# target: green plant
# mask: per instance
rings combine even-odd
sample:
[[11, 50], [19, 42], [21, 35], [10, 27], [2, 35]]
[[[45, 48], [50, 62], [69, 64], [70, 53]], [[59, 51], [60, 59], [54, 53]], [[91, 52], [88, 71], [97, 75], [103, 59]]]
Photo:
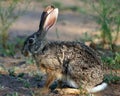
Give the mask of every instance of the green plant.
[[115, 59], [116, 63], [119, 63], [120, 65], [120, 53], [115, 53]]
[[16, 76], [21, 78], [24, 77], [25, 73], [20, 73]]
[[120, 3], [119, 0], [99, 0], [97, 1], [93, 1], [92, 4], [93, 9], [96, 11], [97, 15], [97, 22], [100, 26], [101, 32], [101, 38], [103, 42], [103, 44], [107, 44], [106, 43], [110, 45], [111, 49], [112, 47], [112, 46], [117, 40], [119, 35], [120, 29], [120, 17], [119, 13], [120, 15], [119, 7]]
[[116, 82], [120, 81], [120, 77], [115, 75], [115, 74], [112, 73], [104, 76], [104, 81], [108, 83], [118, 83]]
[[40, 73], [38, 73], [34, 75], [35, 80], [37, 81], [41, 81], [43, 77]]
[[[11, 43], [7, 42], [6, 41], [7, 48], [1, 48], [0, 50], [2, 55], [5, 56], [13, 56], [15, 53], [15, 45]], [[2, 47], [1, 45], [0, 47]]]
[[28, 80], [25, 80], [24, 82], [24, 86], [25, 88], [29, 88], [30, 86], [30, 84]]
[[106, 65], [110, 68], [115, 69], [120, 69], [120, 53], [115, 53], [115, 56], [111, 57], [102, 57], [102, 60], [105, 64]]
[[4, 49], [5, 48], [7, 47], [6, 43], [8, 39], [8, 30], [13, 22], [17, 19], [20, 14], [18, 11], [17, 15], [15, 12], [17, 5], [19, 1], [20, 0], [13, 0], [9, 1], [0, 1], [0, 30], [1, 28], [0, 32], [1, 38], [1, 43]]
[[31, 57], [25, 57], [27, 65], [28, 64], [34, 64], [34, 59]]
[[15, 77], [15, 72], [14, 68], [12, 68], [8, 70], [8, 72], [10, 76]]
[[18, 81], [21, 81], [23, 84], [25, 88], [30, 88], [30, 83], [28, 79], [24, 79], [20, 77], [19, 76]]
[[13, 41], [16, 41], [14, 42], [17, 47], [22, 47], [24, 43], [24, 39], [23, 38], [25, 37], [16, 37], [16, 39], [15, 37]]
[[10, 94], [6, 94], [6, 96], [19, 96], [17, 92], [14, 92]]
[[29, 2], [29, 0], [24, 0], [21, 2], [26, 1], [25, 2], [26, 4], [25, 7], [23, 8], [20, 6], [21, 0], [6, 0], [8, 1], [4, 0], [1, 0], [0, 3], [0, 51], [4, 53], [6, 54], [4, 55], [13, 55], [14, 53], [15, 46], [10, 43], [8, 39], [9, 39], [9, 35], [8, 33], [9, 29], [14, 22], [18, 19], [18, 17], [24, 14], [26, 10], [28, 5], [27, 4], [29, 3], [26, 3], [27, 2]]
[[23, 46], [24, 39], [21, 39], [21, 37], [17, 37], [17, 38], [12, 39], [14, 40], [10, 40], [6, 42], [7, 48], [3, 48], [0, 44], [0, 54], [2, 54], [4, 56], [14, 56], [16, 52], [16, 51], [20, 51], [21, 48], [22, 50], [22, 44]]

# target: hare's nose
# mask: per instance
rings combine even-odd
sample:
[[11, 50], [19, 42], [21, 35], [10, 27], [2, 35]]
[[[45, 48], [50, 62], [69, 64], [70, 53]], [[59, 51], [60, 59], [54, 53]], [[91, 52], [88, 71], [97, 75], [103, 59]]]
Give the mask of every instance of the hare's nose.
[[28, 51], [25, 51], [23, 55], [27, 57], [29, 55]]
[[25, 50], [21, 52], [23, 53], [22, 54], [26, 57], [29, 55], [29, 52]]

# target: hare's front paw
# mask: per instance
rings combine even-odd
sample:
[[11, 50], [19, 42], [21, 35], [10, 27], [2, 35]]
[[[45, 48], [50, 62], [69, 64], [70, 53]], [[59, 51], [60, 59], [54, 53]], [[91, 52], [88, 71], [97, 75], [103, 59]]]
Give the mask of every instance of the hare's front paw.
[[40, 90], [41, 96], [45, 96], [50, 93], [50, 90], [45, 88], [43, 88]]
[[80, 90], [79, 89], [67, 88], [63, 88], [61, 89], [57, 88], [57, 90], [56, 88], [54, 92], [58, 94], [65, 95], [76, 95], [80, 94]]
[[45, 88], [42, 88], [35, 90], [34, 94], [35, 92], [35, 96], [48, 96], [48, 95], [50, 92], [50, 90]]

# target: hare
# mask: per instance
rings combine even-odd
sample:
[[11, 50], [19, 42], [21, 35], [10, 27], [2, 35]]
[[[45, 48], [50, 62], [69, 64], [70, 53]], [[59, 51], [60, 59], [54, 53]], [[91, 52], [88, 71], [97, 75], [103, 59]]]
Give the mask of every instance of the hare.
[[[46, 83], [45, 84], [43, 89], [45, 92], [49, 92], [50, 90], [49, 88], [52, 83], [56, 80], [58, 80], [58, 91], [62, 90], [63, 93], [68, 94], [78, 94], [82, 91], [80, 89], [81, 87], [84, 91], [82, 92], [89, 93], [95, 93], [105, 89], [107, 85], [107, 83], [103, 82], [103, 70], [101, 61], [99, 57], [95, 51], [82, 43], [78, 42], [62, 41], [57, 41], [51, 42], [46, 39], [46, 37], [45, 37], [48, 31], [55, 23], [57, 19], [58, 15], [58, 8], [56, 8], [53, 6], [48, 6], [43, 12], [41, 16], [41, 22], [40, 20], [39, 30], [27, 38], [25, 42], [22, 50], [22, 54], [25, 56], [31, 56], [35, 59], [36, 63], [37, 66], [40, 71], [47, 75]], [[70, 86], [67, 88], [61, 88], [62, 82], [66, 82], [67, 86], [68, 84]]]

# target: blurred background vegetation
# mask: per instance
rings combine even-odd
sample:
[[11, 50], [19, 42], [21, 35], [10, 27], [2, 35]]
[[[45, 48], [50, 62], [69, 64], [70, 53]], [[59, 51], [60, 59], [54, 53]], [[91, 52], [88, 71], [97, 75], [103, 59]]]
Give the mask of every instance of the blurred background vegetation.
[[[1, 0], [0, 3], [0, 50], [2, 53], [0, 54], [7, 55], [14, 55], [15, 53], [15, 47], [14, 43], [16, 43], [16, 45], [19, 41], [20, 40], [16, 39], [17, 41], [13, 43], [12, 41], [9, 41], [9, 30], [13, 23], [22, 15], [23, 15], [26, 10], [26, 9], [28, 5], [27, 3], [30, 1], [26, 0], [25, 2], [25, 0], [21, 2], [22, 1], [20, 0]], [[24, 3], [26, 4], [24, 8], [21, 8], [20, 4], [21, 3], [21, 4]]]
[[[49, 5], [54, 5], [54, 6], [59, 8], [59, 15], [58, 20], [56, 24], [56, 26], [49, 30], [48, 34], [47, 35], [49, 40], [63, 40], [78, 41], [82, 42], [96, 50], [99, 54], [100, 55], [104, 65], [105, 65], [105, 69], [111, 69], [109, 70], [110, 76], [106, 75], [104, 79], [105, 81], [109, 83], [113, 82], [117, 84], [118, 81], [120, 81], [120, 76], [117, 70], [120, 70], [120, 0], [0, 0], [0, 73], [4, 72], [4, 71], [8, 73], [8, 76], [12, 77], [11, 80], [13, 80], [13, 77], [18, 77], [14, 80], [22, 81], [24, 87], [30, 89], [28, 93], [33, 94], [31, 90], [30, 86], [35, 84], [40, 81], [41, 81], [41, 74], [37, 73], [37, 76], [36, 73], [36, 67], [32, 58], [24, 58], [21, 54], [21, 49], [23, 45], [24, 40], [28, 37], [27, 36], [31, 34], [37, 30], [39, 26], [40, 16], [44, 8]], [[24, 77], [26, 73], [34, 77], [34, 75], [36, 80], [34, 84], [30, 84], [29, 78], [24, 78]], [[12, 93], [8, 94], [5, 89], [5, 92], [8, 95], [3, 95], [5, 96], [18, 96], [18, 93], [16, 91]], [[2, 85], [1, 81], [0, 84], [0, 90], [6, 88]], [[1, 73], [0, 76], [0, 81], [3, 77]], [[19, 84], [15, 84], [18, 86], [19, 88]], [[4, 79], [3, 81], [7, 80], [8, 79]], [[34, 95], [29, 95], [32, 96], [36, 96]], [[6, 81], [5, 84], [6, 86]]]
[[[120, 49], [118, 44], [117, 43], [120, 36], [120, 10], [119, 8], [120, 4], [120, 0], [75, 0], [76, 3], [73, 4], [71, 3], [75, 1], [70, 2], [57, 0], [21, 0], [0, 0], [0, 55], [3, 56], [9, 56], [13, 57], [15, 56], [17, 52], [19, 52], [23, 44], [24, 39], [26, 36], [25, 34], [25, 37], [16, 36], [15, 38], [11, 37], [10, 33], [9, 32], [12, 26], [16, 22], [23, 16], [24, 19], [24, 17], [30, 11], [32, 5], [33, 12], [36, 7], [37, 4], [38, 12], [40, 6], [40, 13], [43, 9], [43, 8], [50, 4], [51, 6], [51, 4], [59, 8], [61, 14], [62, 12], [66, 14], [67, 14], [68, 10], [70, 13], [71, 11], [73, 15], [77, 13], [78, 14], [83, 14], [89, 16], [87, 17], [92, 16], [93, 19], [95, 23], [98, 27], [97, 26], [96, 33], [98, 34], [93, 35], [89, 34], [89, 31], [82, 33], [77, 40], [85, 43], [88, 42], [90, 42], [90, 46], [96, 49], [108, 50], [112, 53], [113, 53], [112, 57], [108, 58], [105, 59], [104, 62], [108, 62], [114, 65], [114, 64], [118, 64], [120, 67], [120, 52], [119, 54]], [[58, 32], [59, 27], [58, 29], [54, 30], [56, 31], [56, 36], [60, 41], [60, 32]], [[66, 25], [67, 23], [63, 21], [62, 25]], [[58, 22], [62, 21], [62, 19], [61, 17], [58, 21]], [[73, 33], [69, 33], [69, 30], [67, 34], [74, 34], [74, 31]], [[82, 17], [78, 17], [78, 19], [80, 18]], [[23, 31], [25, 30], [21, 30], [19, 31]], [[71, 19], [73, 19], [72, 16]], [[88, 19], [87, 18], [83, 18], [86, 19]], [[16, 27], [18, 27], [17, 24]], [[67, 18], [70, 16], [66, 17]], [[71, 30], [70, 28], [68, 29]], [[97, 39], [97, 43], [96, 41]]]

